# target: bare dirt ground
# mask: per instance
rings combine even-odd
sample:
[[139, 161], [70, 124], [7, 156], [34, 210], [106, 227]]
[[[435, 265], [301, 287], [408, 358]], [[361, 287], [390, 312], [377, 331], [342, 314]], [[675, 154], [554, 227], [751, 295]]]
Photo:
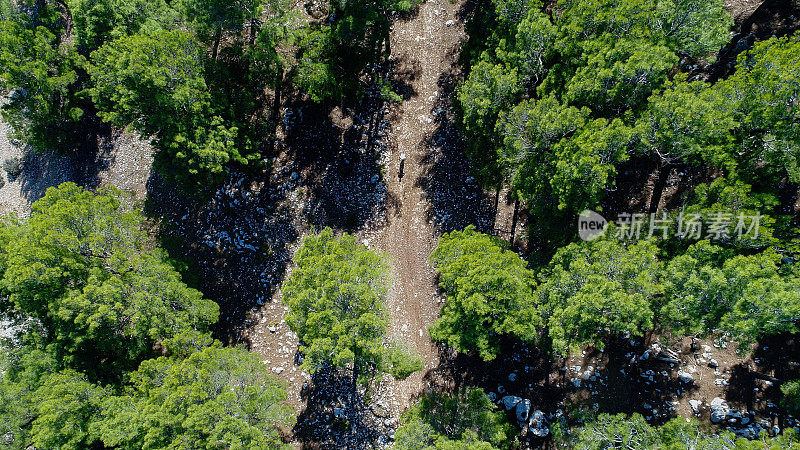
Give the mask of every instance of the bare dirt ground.
[[[393, 403], [402, 410], [423, 389], [422, 374], [437, 365], [437, 351], [428, 334], [428, 327], [438, 316], [443, 300], [437, 293], [434, 271], [427, 259], [438, 241], [438, 229], [428, 213], [431, 207], [422, 180], [430, 170], [433, 159], [428, 141], [437, 127], [433, 113], [440, 95], [439, 78], [457, 63], [459, 45], [463, 37], [463, 25], [454, 21], [459, 5], [443, 0], [430, 0], [423, 4], [413, 19], [398, 22], [393, 26], [391, 47], [398, 72], [413, 74], [408, 81], [412, 96], [398, 107], [392, 118], [392, 150], [386, 182], [390, 198], [396, 203], [388, 208], [386, 226], [379, 229], [369, 240], [391, 257], [394, 281], [389, 298], [388, 306], [391, 316], [390, 334], [420, 354], [425, 362], [424, 370], [395, 385], [395, 396]], [[400, 156], [403, 152], [406, 156], [403, 178], [400, 177]]]
[[89, 156], [78, 154], [62, 154], [52, 151], [33, 152], [23, 144], [11, 137], [12, 130], [9, 124], [0, 121], [0, 165], [7, 159], [18, 158], [22, 163], [22, 173], [12, 180], [4, 170], [0, 170], [0, 177], [7, 182], [0, 189], [0, 215], [13, 213], [20, 217], [29, 216], [31, 204], [43, 196], [47, 188], [71, 181], [88, 188], [95, 188], [108, 185], [133, 193], [136, 200], [144, 201], [146, 194], [146, 183], [149, 177], [152, 160], [152, 149], [149, 142], [132, 133], [117, 131], [109, 135], [98, 138], [97, 153]]

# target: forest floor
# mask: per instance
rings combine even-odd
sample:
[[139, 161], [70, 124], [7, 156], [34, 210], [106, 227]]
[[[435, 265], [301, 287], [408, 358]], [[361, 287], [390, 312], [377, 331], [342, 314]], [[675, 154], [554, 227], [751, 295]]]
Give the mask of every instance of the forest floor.
[[[391, 114], [392, 131], [390, 145], [391, 155], [387, 169], [386, 183], [389, 197], [393, 200], [388, 208], [386, 222], [368, 238], [375, 246], [388, 254], [392, 265], [393, 283], [389, 297], [388, 308], [391, 316], [390, 335], [420, 354], [424, 361], [424, 370], [397, 384], [393, 403], [401, 410], [423, 390], [422, 374], [437, 365], [437, 351], [428, 334], [428, 326], [437, 318], [444, 299], [437, 292], [434, 271], [428, 259], [438, 240], [439, 232], [430, 212], [432, 206], [427, 197], [425, 183], [434, 159], [430, 138], [436, 130], [437, 124], [433, 115], [442, 94], [439, 82], [442, 75], [457, 65], [460, 43], [463, 37], [463, 23], [455, 23], [458, 5], [445, 0], [430, 0], [421, 5], [413, 20], [399, 20], [393, 27], [391, 40], [392, 58], [397, 73], [404, 78], [411, 93]], [[402, 177], [399, 168], [401, 153], [406, 157]]]

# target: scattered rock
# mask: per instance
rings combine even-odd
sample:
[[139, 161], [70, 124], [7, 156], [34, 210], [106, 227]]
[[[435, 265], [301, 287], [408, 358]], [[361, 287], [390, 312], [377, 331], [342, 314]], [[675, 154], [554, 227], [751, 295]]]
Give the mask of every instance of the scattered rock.
[[335, 408], [334, 409], [334, 416], [337, 418], [341, 419], [345, 417], [345, 412], [343, 408], [341, 407], [337, 407]]
[[692, 409], [695, 414], [699, 414], [700, 412], [700, 408], [702, 404], [702, 401], [698, 400], [690, 400], [689, 403]]
[[387, 406], [382, 402], [378, 402], [370, 406], [370, 409], [374, 415], [381, 418], [385, 418], [389, 416], [389, 411]]
[[510, 410], [515, 407], [518, 403], [522, 401], [522, 398], [521, 398], [517, 396], [510, 395], [508, 396], [504, 396], [501, 400], [506, 410]]
[[710, 420], [714, 423], [720, 423], [725, 420], [730, 410], [725, 400], [716, 396], [711, 402], [710, 406], [711, 412]]
[[516, 416], [519, 423], [523, 425], [528, 418], [530, 413], [531, 406], [531, 402], [527, 399], [522, 399], [516, 406]]
[[539, 410], [535, 410], [531, 415], [528, 424], [530, 432], [535, 436], [543, 438], [549, 435], [550, 431], [547, 424], [547, 420], [543, 412]]

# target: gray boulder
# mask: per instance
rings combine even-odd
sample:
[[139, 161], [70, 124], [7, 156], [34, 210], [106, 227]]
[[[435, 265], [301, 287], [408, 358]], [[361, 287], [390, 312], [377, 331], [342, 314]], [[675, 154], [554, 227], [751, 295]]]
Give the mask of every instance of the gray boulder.
[[516, 406], [516, 416], [519, 423], [524, 424], [528, 419], [530, 412], [531, 406], [531, 402], [527, 399], [522, 399]]
[[516, 406], [523, 399], [517, 396], [510, 395], [508, 396], [504, 396], [501, 400], [506, 410], [510, 410]]
[[720, 423], [725, 420], [730, 410], [725, 400], [716, 396], [711, 402], [710, 407], [711, 413], [710, 420], [714, 423]]
[[544, 438], [548, 436], [550, 432], [545, 414], [540, 410], [535, 410], [530, 416], [529, 423], [528, 421], [529, 431], [535, 436]]

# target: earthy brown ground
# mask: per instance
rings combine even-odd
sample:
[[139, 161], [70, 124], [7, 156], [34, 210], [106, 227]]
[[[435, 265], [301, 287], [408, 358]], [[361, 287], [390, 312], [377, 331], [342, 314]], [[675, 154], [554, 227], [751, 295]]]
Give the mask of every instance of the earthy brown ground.
[[[386, 223], [371, 238], [375, 245], [391, 257], [394, 281], [389, 298], [389, 309], [391, 316], [390, 334], [418, 352], [425, 362], [424, 370], [395, 385], [393, 403], [403, 409], [413, 397], [423, 390], [422, 374], [437, 365], [436, 348], [428, 336], [428, 326], [436, 319], [443, 300], [437, 293], [434, 272], [428, 259], [438, 240], [439, 233], [428, 213], [431, 207], [423, 183], [423, 178], [429, 173], [433, 159], [429, 138], [437, 128], [433, 112], [441, 94], [438, 82], [442, 74], [450, 70], [456, 64], [460, 42], [463, 37], [463, 24], [455, 22], [458, 5], [444, 0], [430, 0], [421, 5], [414, 19], [396, 22], [392, 31], [392, 59], [396, 61], [398, 73], [413, 73], [409, 80], [409, 87], [413, 94], [397, 108], [392, 117], [391, 153], [386, 180], [389, 195], [396, 203], [388, 209]], [[407, 154], [402, 180], [399, 175], [399, 153]], [[450, 28], [445, 25], [452, 20]]]

